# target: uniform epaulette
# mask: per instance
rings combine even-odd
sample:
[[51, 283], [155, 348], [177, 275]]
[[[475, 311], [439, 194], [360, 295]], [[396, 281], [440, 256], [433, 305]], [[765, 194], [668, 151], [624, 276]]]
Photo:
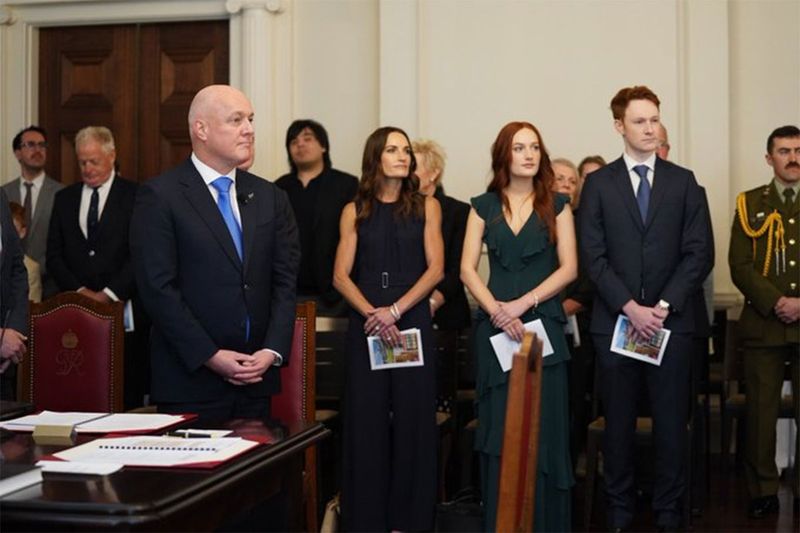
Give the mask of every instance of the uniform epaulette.
[[771, 183], [767, 183], [767, 184], [756, 187], [749, 190], [744, 191], [744, 193], [747, 197], [751, 197], [760, 195], [765, 197], [769, 195]]

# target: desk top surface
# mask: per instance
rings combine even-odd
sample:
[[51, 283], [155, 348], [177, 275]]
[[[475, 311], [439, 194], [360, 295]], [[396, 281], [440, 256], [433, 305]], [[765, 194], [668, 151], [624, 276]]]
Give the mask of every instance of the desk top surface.
[[[236, 436], [269, 439], [269, 444], [258, 446], [224, 464], [210, 470], [197, 470], [170, 468], [125, 468], [108, 476], [96, 476], [44, 473], [42, 483], [7, 495], [0, 500], [0, 515], [2, 522], [35, 520], [59, 523], [81, 523], [85, 520], [87, 525], [107, 522], [110, 527], [129, 526], [154, 520], [192, 502], [202, 502], [205, 498], [216, 497], [228, 491], [250, 491], [252, 483], [263, 483], [263, 475], [327, 436], [330, 432], [320, 424], [299, 422], [294, 424], [269, 426], [258, 420], [235, 420], [226, 425]], [[19, 433], [3, 441], [0, 449], [4, 462], [29, 464], [34, 463], [42, 457], [59, 451], [66, 446], [42, 446], [34, 443], [30, 434]], [[78, 444], [97, 437], [78, 437]]]

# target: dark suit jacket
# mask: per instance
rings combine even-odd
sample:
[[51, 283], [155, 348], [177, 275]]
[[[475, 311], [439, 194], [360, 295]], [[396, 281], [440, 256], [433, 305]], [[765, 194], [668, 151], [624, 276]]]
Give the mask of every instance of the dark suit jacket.
[[620, 158], [593, 173], [583, 189], [579, 214], [580, 248], [581, 260], [597, 290], [591, 321], [591, 333], [611, 335], [616, 320], [624, 304], [632, 299], [642, 305], [653, 306], [662, 298], [674, 308], [664, 325], [676, 333], [690, 333], [694, 331], [696, 306], [693, 299], [713, 264], [714, 249], [705, 198], [691, 171], [657, 158], [647, 222], [642, 222], [624, 159]]
[[445, 195], [441, 188], [437, 188], [435, 196], [441, 204], [442, 218], [442, 225], [441, 229], [444, 243], [445, 261], [444, 279], [435, 287], [445, 296], [445, 304], [437, 310], [432, 321], [442, 330], [456, 330], [468, 328], [470, 324], [470, 311], [469, 306], [460, 276], [460, 265], [467, 219], [469, 214], [470, 205]]
[[135, 198], [138, 187], [136, 183], [123, 179], [117, 174], [112, 185], [102, 212], [94, 238], [90, 242], [83, 234], [79, 225], [79, 210], [83, 184], [79, 182], [66, 187], [56, 194], [48, 237], [47, 254], [48, 271], [61, 291], [73, 291], [83, 286], [94, 291], [109, 287], [122, 302], [130, 299], [136, 291], [130, 259], [129, 242], [129, 228]]
[[[203, 365], [221, 348], [250, 354], [264, 347], [278, 351], [288, 363], [295, 316], [296, 277], [299, 260], [299, 244], [294, 216], [285, 193], [267, 181], [244, 171], [237, 171], [236, 183], [242, 226], [244, 264], [240, 261], [221, 213], [191, 159], [142, 185], [138, 193], [131, 230], [131, 248], [140, 297], [153, 323], [151, 335], [152, 395], [155, 401], [182, 402], [222, 399], [236, 387]], [[279, 372], [270, 368], [259, 383], [245, 386], [250, 396], [265, 396], [280, 390]], [[246, 319], [250, 319], [250, 338], [246, 340]]]
[[[341, 300], [341, 296], [333, 287], [332, 281], [335, 256], [339, 240], [339, 224], [342, 211], [345, 205], [354, 199], [358, 185], [358, 181], [356, 177], [333, 168], [327, 168], [314, 180], [320, 180], [313, 225], [315, 246], [314, 271], [316, 284], [321, 290], [320, 297], [329, 304], [335, 304]], [[279, 187], [285, 190], [292, 186], [293, 180], [297, 181], [296, 174], [290, 173], [279, 178], [275, 183]]]
[[23, 255], [20, 242], [12, 220], [7, 198], [4, 192], [0, 189], [0, 237], [2, 241], [2, 250], [0, 250], [0, 327], [7, 327], [26, 334], [27, 330], [28, 310], [28, 281], [27, 272], [23, 262]]

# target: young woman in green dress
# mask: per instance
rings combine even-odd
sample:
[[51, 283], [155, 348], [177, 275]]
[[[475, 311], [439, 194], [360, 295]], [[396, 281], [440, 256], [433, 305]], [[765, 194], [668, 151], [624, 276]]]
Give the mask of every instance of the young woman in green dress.
[[[503, 331], [517, 342], [522, 339], [525, 323], [541, 318], [554, 352], [543, 360], [541, 429], [536, 483], [535, 526], [536, 531], [569, 531], [571, 527], [571, 488], [574, 483], [570, 458], [569, 435], [567, 364], [569, 353], [563, 331], [565, 318], [558, 294], [577, 276], [576, 245], [572, 213], [566, 196], [551, 192], [554, 177], [549, 158], [538, 130], [528, 122], [512, 122], [502, 128], [492, 147], [493, 178], [486, 193], [471, 200], [472, 208], [468, 219], [461, 264], [462, 280], [478, 303], [473, 341], [477, 359], [476, 404], [478, 419], [475, 448], [480, 453], [482, 486], [486, 530], [493, 530], [496, 518], [500, 459], [506, 406], [508, 374], [502, 371], [489, 340], [491, 336]], [[488, 283], [484, 283], [477, 271], [483, 242], [487, 245], [490, 273]]]

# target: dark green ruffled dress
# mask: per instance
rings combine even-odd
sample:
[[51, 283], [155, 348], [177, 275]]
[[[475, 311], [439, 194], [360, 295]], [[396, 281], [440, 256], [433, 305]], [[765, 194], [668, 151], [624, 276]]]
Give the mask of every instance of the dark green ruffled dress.
[[[574, 484], [569, 445], [568, 383], [567, 364], [569, 353], [563, 331], [565, 318], [558, 294], [551, 299], [541, 302], [536, 310], [529, 310], [521, 318], [524, 323], [538, 318], [542, 319], [555, 353], [543, 359], [542, 404], [535, 510], [535, 531], [571, 531], [571, 488]], [[487, 246], [490, 268], [489, 289], [497, 300], [510, 301], [533, 289], [551, 274], [559, 265], [555, 245], [549, 242], [547, 228], [534, 212], [516, 237], [504, 219], [500, 197], [493, 191], [471, 199], [472, 206], [485, 223], [483, 239]], [[473, 343], [477, 359], [476, 404], [478, 419], [475, 446], [481, 457], [482, 490], [485, 508], [485, 528], [493, 531], [496, 520], [500, 457], [507, 395], [508, 374], [502, 371], [489, 341], [491, 336], [501, 331], [493, 327], [486, 313], [480, 308], [477, 312]], [[558, 194], [554, 197], [556, 214], [561, 212], [568, 200], [566, 196]]]

